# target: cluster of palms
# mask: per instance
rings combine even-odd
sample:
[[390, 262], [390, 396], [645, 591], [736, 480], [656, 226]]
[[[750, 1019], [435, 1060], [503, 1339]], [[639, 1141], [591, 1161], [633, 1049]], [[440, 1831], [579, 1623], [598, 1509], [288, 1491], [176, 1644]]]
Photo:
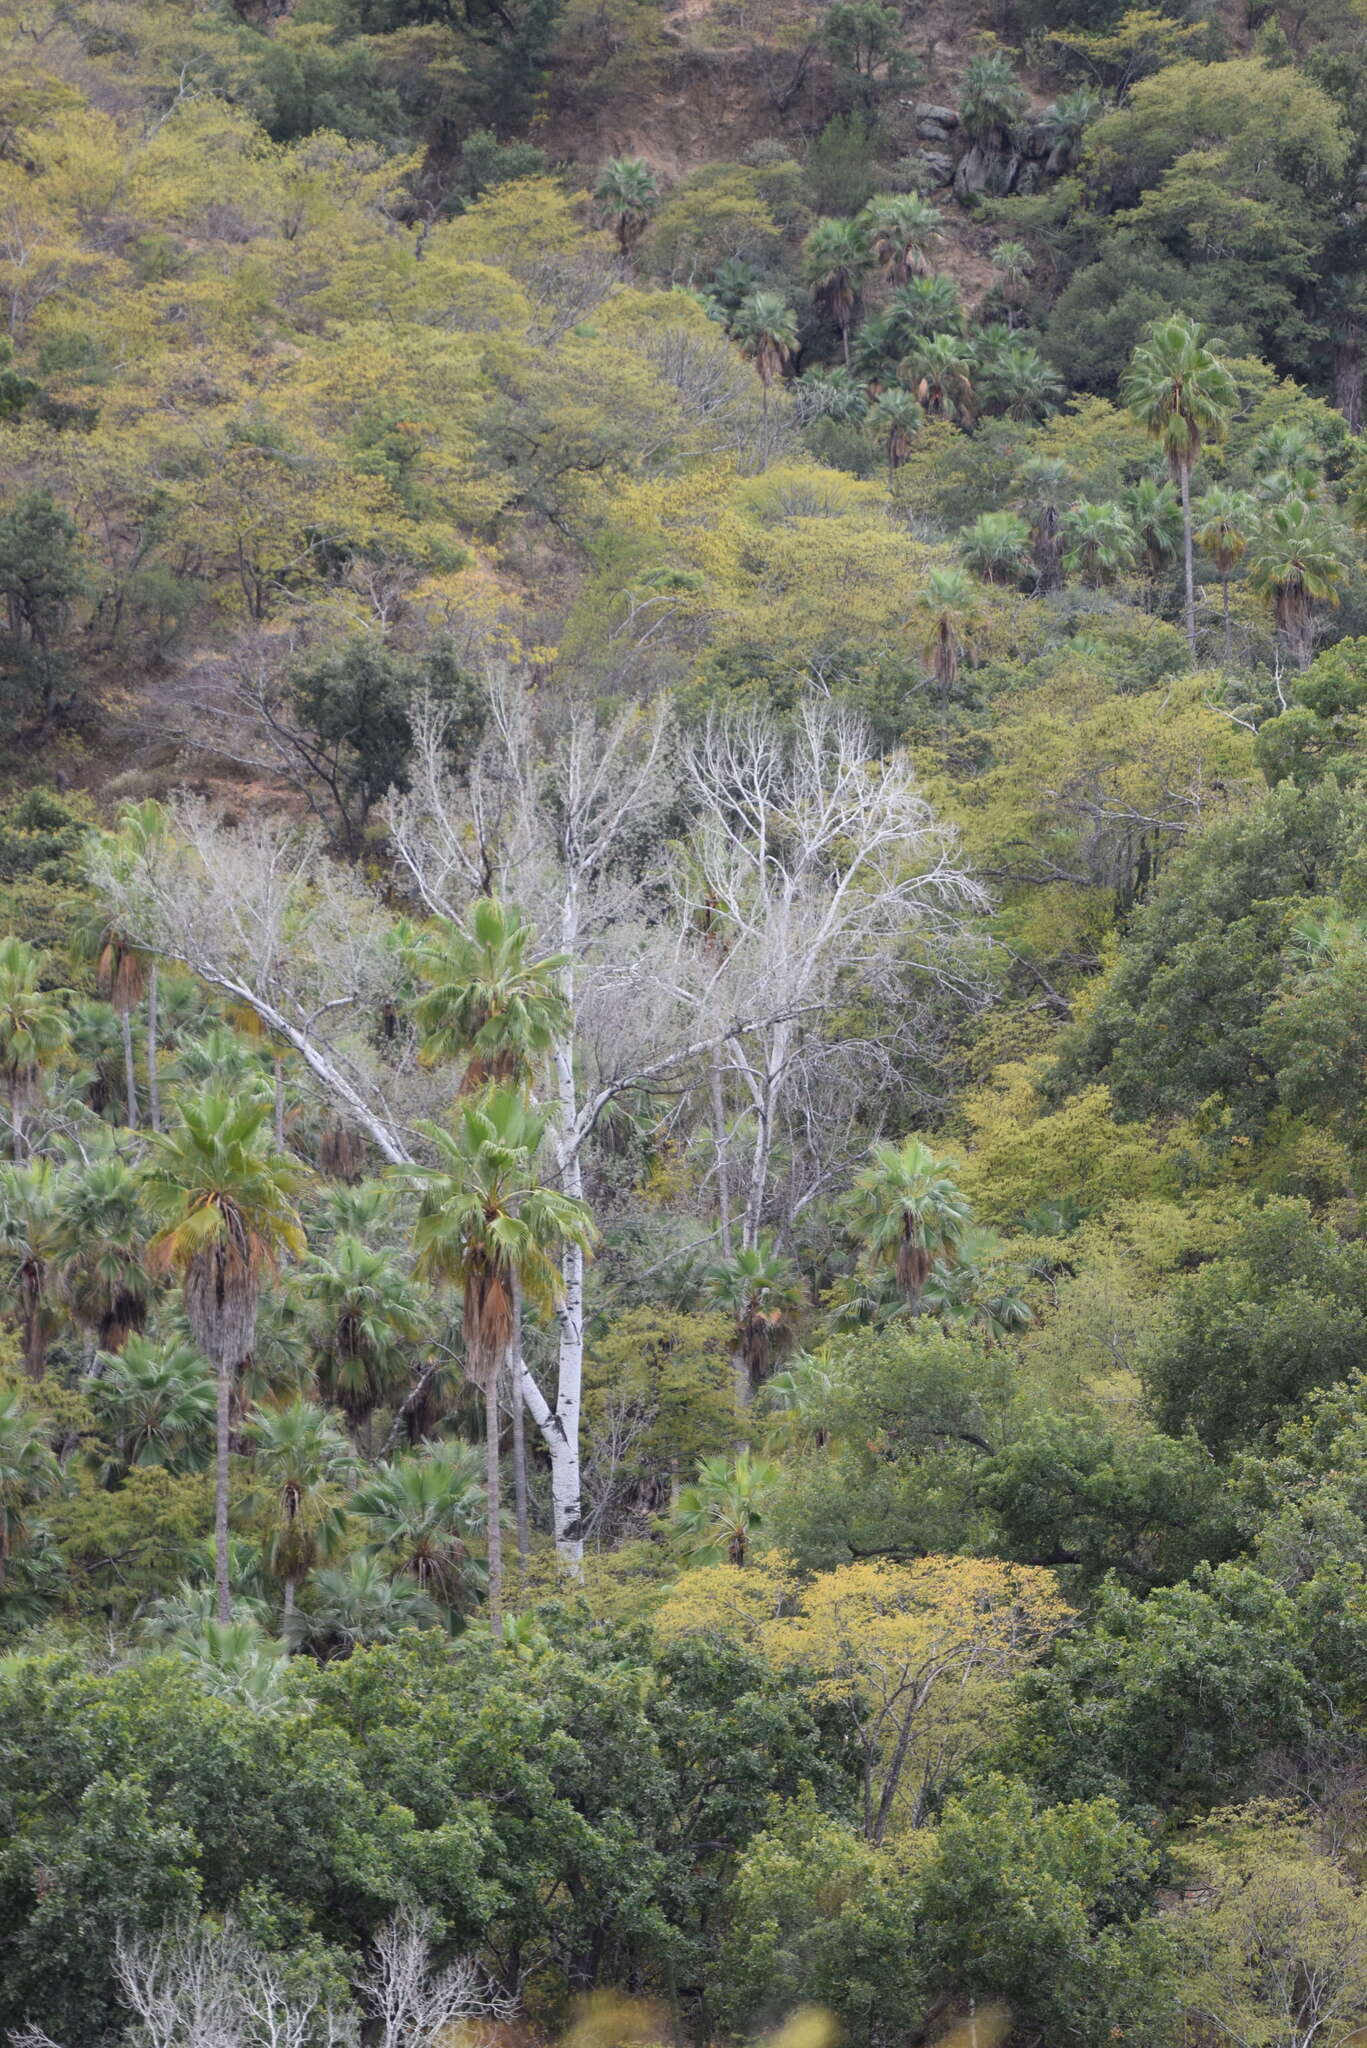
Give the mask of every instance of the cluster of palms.
[[959, 552], [966, 567], [987, 584], [1026, 584], [1047, 592], [1071, 575], [1092, 588], [1105, 588], [1139, 573], [1152, 591], [1181, 562], [1185, 626], [1191, 652], [1196, 653], [1196, 552], [1207, 558], [1221, 587], [1224, 657], [1231, 659], [1230, 583], [1242, 563], [1252, 590], [1270, 600], [1276, 629], [1292, 661], [1303, 669], [1312, 657], [1315, 604], [1335, 601], [1350, 559], [1347, 536], [1324, 492], [1322, 456], [1303, 429], [1287, 425], [1266, 434], [1253, 453], [1251, 486], [1243, 490], [1218, 482], [1193, 500], [1191, 478], [1204, 449], [1224, 439], [1237, 401], [1233, 380], [1195, 322], [1178, 314], [1157, 322], [1136, 350], [1123, 388], [1127, 402], [1160, 447], [1168, 473], [1140, 477], [1119, 499], [1071, 499], [1067, 467], [1057, 460], [1035, 459], [1023, 467], [1016, 505], [982, 514], [960, 535]]
[[[464, 1606], [482, 1585], [495, 1627], [501, 1618], [501, 1400], [519, 1366], [521, 1313], [554, 1305], [561, 1246], [591, 1237], [584, 1207], [543, 1183], [546, 1117], [532, 1106], [527, 1087], [563, 1023], [559, 960], [535, 956], [533, 934], [516, 912], [491, 900], [474, 905], [466, 927], [409, 935], [417, 1018], [429, 1057], [461, 1066], [450, 1125], [426, 1127], [431, 1160], [385, 1186], [320, 1194], [314, 1175], [281, 1142], [273, 1102], [260, 1090], [172, 1088], [169, 1127], [138, 1133], [89, 1118], [71, 1134], [57, 1124], [31, 1150], [24, 1116], [49, 1068], [71, 1052], [69, 1005], [46, 986], [43, 959], [16, 940], [0, 941], [0, 1057], [8, 1084], [16, 1158], [0, 1169], [0, 1267], [18, 1311], [24, 1360], [34, 1379], [47, 1371], [53, 1341], [65, 1326], [89, 1339], [79, 1376], [101, 1425], [97, 1465], [107, 1486], [148, 1465], [214, 1469], [214, 1622], [233, 1626], [232, 1453], [248, 1456], [247, 1512], [263, 1536], [256, 1564], [280, 1595], [286, 1632], [295, 1629], [295, 1591], [319, 1569], [362, 1546], [357, 1568], [370, 1588], [378, 1565], [407, 1578], [423, 1611]], [[35, 1412], [16, 1396], [0, 1429], [0, 1570], [29, 1507], [60, 1479]], [[459, 1295], [462, 1371], [482, 1395], [487, 1447], [425, 1442], [426, 1431], [451, 1419], [450, 1348], [437, 1344], [441, 1288]], [[256, 1351], [265, 1299], [290, 1319], [294, 1365], [273, 1378]], [[367, 1243], [385, 1208], [413, 1208], [411, 1273], [397, 1242]], [[421, 1442], [421, 1451], [367, 1467], [378, 1411], [390, 1413], [389, 1441]], [[304, 1222], [310, 1203], [328, 1231], [324, 1249], [309, 1253]]]

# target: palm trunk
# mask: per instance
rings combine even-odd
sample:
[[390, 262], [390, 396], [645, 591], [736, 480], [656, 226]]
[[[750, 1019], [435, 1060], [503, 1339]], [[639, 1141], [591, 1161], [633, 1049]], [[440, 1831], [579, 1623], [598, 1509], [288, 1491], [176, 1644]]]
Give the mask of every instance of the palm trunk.
[[159, 1133], [162, 1127], [159, 1081], [158, 963], [154, 957], [148, 969], [147, 992], [146, 1058], [148, 1071], [149, 1117], [152, 1130]]
[[283, 1150], [285, 1142], [285, 1094], [283, 1064], [283, 1057], [278, 1048], [274, 1053], [274, 1137], [277, 1150]]
[[1179, 464], [1179, 480], [1183, 525], [1183, 535], [1186, 630], [1191, 658], [1195, 661], [1197, 653], [1194, 595], [1193, 539], [1190, 494], [1190, 464], [1184, 461]]
[[502, 1560], [500, 1438], [501, 1418], [499, 1398], [500, 1371], [496, 1366], [485, 1382], [487, 1568], [488, 1572], [488, 1609], [491, 1632], [497, 1641], [501, 1636], [502, 1618], [503, 1565]]
[[290, 1625], [295, 1609], [295, 1579], [291, 1576], [284, 1581], [282, 1609], [282, 1640], [288, 1645], [290, 1638]]
[[1231, 631], [1229, 579], [1227, 574], [1222, 577], [1223, 645], [1223, 657], [1226, 670], [1230, 667], [1232, 658], [1231, 645]]
[[519, 1375], [514, 1375], [512, 1394], [512, 1444], [519, 1585], [525, 1589], [529, 1559], [530, 1539], [529, 1497], [525, 1423], [525, 1407]]
[[135, 1130], [138, 1126], [138, 1103], [132, 1029], [131, 1008], [126, 1005], [119, 1010], [119, 1017], [124, 1065], [125, 1091], [128, 1127]]
[[12, 1135], [12, 1155], [15, 1162], [21, 1162], [26, 1156], [26, 1141], [23, 1125], [23, 1085], [21, 1080], [12, 1080], [9, 1092], [10, 1116]]
[[20, 1286], [24, 1360], [28, 1376], [36, 1380], [42, 1378], [45, 1365], [45, 1346], [42, 1327], [42, 1268], [36, 1260], [25, 1258], [20, 1270]]
[[711, 1100], [712, 1132], [717, 1165], [718, 1203], [721, 1245], [724, 1259], [730, 1260], [733, 1255], [729, 1174], [729, 1163], [727, 1158], [722, 1069], [722, 1050], [720, 1044], [713, 1048], [711, 1059]]
[[229, 1465], [233, 1372], [225, 1357], [217, 1359], [214, 1528], [217, 1619], [225, 1625], [231, 1620], [231, 1596], [229, 1576]]

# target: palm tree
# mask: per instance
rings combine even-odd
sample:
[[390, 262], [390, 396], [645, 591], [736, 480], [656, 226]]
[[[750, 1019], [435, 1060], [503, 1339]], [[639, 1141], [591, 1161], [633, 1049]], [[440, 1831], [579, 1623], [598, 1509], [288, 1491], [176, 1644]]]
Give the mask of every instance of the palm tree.
[[61, 1295], [73, 1315], [94, 1330], [101, 1350], [116, 1354], [129, 1335], [144, 1328], [152, 1288], [145, 1268], [146, 1238], [140, 1178], [125, 1160], [112, 1153], [82, 1169], [72, 1168], [64, 1178], [58, 1214], [56, 1242]]
[[1181, 507], [1170, 483], [1143, 476], [1126, 494], [1125, 507], [1149, 580], [1155, 584], [1163, 570], [1176, 556], [1183, 543], [1183, 531]]
[[479, 1452], [471, 1445], [444, 1444], [381, 1466], [351, 1498], [351, 1510], [368, 1525], [370, 1555], [414, 1579], [422, 1592], [455, 1609], [466, 1605], [480, 1590], [480, 1576], [469, 1554], [469, 1540], [490, 1529], [489, 1494], [481, 1480]]
[[1060, 378], [1031, 345], [1020, 337], [1004, 334], [1003, 342], [988, 357], [984, 352], [985, 335], [979, 335], [980, 377], [985, 409], [997, 409], [1016, 421], [1043, 420], [1056, 410], [1065, 390]]
[[1283, 422], [1267, 430], [1253, 450], [1253, 465], [1257, 475], [1259, 496], [1271, 500], [1295, 495], [1312, 503], [1319, 495], [1324, 479], [1324, 451], [1307, 428], [1294, 422]]
[[256, 1620], [234, 1619], [228, 1621], [212, 1620], [172, 1635], [167, 1646], [188, 1665], [200, 1689], [209, 1694], [257, 1714], [281, 1711], [290, 1697], [286, 1681], [287, 1665], [285, 1649], [265, 1636]]
[[957, 336], [942, 333], [934, 335], [914, 346], [903, 367], [922, 406], [931, 414], [947, 419], [971, 417], [975, 393], [972, 381], [974, 360], [971, 348]]
[[373, 1412], [408, 1384], [411, 1364], [406, 1347], [419, 1341], [428, 1327], [427, 1307], [419, 1291], [398, 1271], [392, 1254], [368, 1248], [356, 1235], [336, 1236], [327, 1254], [313, 1254], [301, 1270], [300, 1287], [309, 1305], [320, 1391], [342, 1411], [353, 1433], [367, 1444]]
[[8, 1567], [17, 1549], [27, 1540], [31, 1527], [29, 1511], [60, 1490], [63, 1475], [47, 1442], [45, 1420], [28, 1406], [18, 1391], [0, 1392], [0, 1590], [4, 1585]]
[[258, 1411], [249, 1427], [258, 1482], [256, 1497], [264, 1505], [269, 1531], [265, 1548], [266, 1566], [283, 1587], [283, 1627], [289, 1631], [297, 1584], [339, 1552], [346, 1540], [346, 1516], [335, 1489], [357, 1469], [351, 1447], [321, 1406], [299, 1398], [282, 1406]]
[[792, 1336], [790, 1314], [804, 1305], [805, 1292], [795, 1265], [770, 1244], [761, 1242], [707, 1268], [701, 1277], [705, 1297], [732, 1319], [735, 1331], [733, 1358], [737, 1405], [747, 1407], [757, 1386], [765, 1379], [772, 1360]]
[[[159, 803], [150, 799], [126, 802], [120, 809], [114, 857], [124, 863], [150, 863], [166, 843], [169, 831], [167, 814]], [[162, 1128], [159, 1067], [159, 962], [154, 952], [145, 955], [146, 1033], [149, 1121], [154, 1132]]]
[[943, 216], [935, 206], [918, 194], [885, 194], [871, 198], [858, 219], [876, 260], [893, 287], [904, 285], [912, 274], [926, 271], [930, 249], [942, 238]]
[[917, 401], [907, 391], [894, 387], [882, 393], [869, 411], [867, 424], [884, 439], [886, 457], [890, 471], [894, 471], [903, 465], [909, 456], [912, 440], [923, 424], [924, 415]]
[[955, 1248], [953, 1263], [937, 1262], [921, 1296], [925, 1310], [939, 1318], [947, 1329], [957, 1326], [981, 1330], [988, 1348], [1007, 1335], [1028, 1328], [1034, 1316], [1023, 1294], [1021, 1269], [1006, 1265], [1007, 1249], [1000, 1237], [991, 1230], [971, 1226], [964, 1230]]
[[763, 1512], [782, 1472], [777, 1464], [742, 1450], [731, 1462], [721, 1455], [701, 1460], [696, 1481], [681, 1490], [671, 1524], [692, 1565], [703, 1566], [725, 1561], [740, 1568], [746, 1563], [750, 1538], [763, 1521]]
[[959, 106], [962, 131], [968, 139], [996, 150], [1009, 147], [1012, 132], [1027, 112], [1028, 100], [1008, 57], [1003, 51], [989, 50], [973, 56], [966, 67]]
[[360, 1645], [393, 1643], [405, 1628], [428, 1629], [440, 1626], [441, 1614], [435, 1602], [415, 1583], [389, 1576], [380, 1557], [362, 1553], [339, 1568], [318, 1570], [312, 1577], [303, 1604], [294, 1608], [289, 1633], [291, 1644], [325, 1662], [346, 1657]]
[[10, 1283], [19, 1303], [22, 1353], [26, 1370], [33, 1380], [43, 1377], [47, 1344], [53, 1325], [50, 1277], [60, 1253], [60, 1178], [50, 1159], [34, 1158], [23, 1163], [0, 1166], [0, 1253], [10, 1270]]
[[150, 1214], [163, 1226], [148, 1248], [151, 1269], [182, 1273], [184, 1306], [192, 1337], [216, 1371], [215, 1556], [219, 1621], [229, 1621], [228, 1502], [231, 1401], [234, 1376], [251, 1353], [263, 1282], [285, 1251], [303, 1256], [305, 1238], [292, 1199], [303, 1178], [297, 1163], [272, 1147], [265, 1104], [236, 1101], [211, 1092], [180, 1102], [180, 1126], [156, 1136], [145, 1169], [145, 1197]]
[[853, 219], [818, 219], [804, 242], [802, 253], [802, 272], [815, 300], [825, 308], [840, 330], [844, 363], [848, 367], [850, 359], [849, 330], [861, 285], [872, 264], [872, 255], [861, 225]]
[[1254, 590], [1272, 599], [1276, 627], [1298, 669], [1307, 669], [1313, 656], [1314, 607], [1317, 602], [1339, 603], [1338, 589], [1348, 566], [1349, 554], [1344, 535], [1323, 508], [1298, 497], [1267, 508], [1257, 523], [1249, 559], [1249, 582]]
[[818, 365], [805, 371], [792, 389], [802, 424], [818, 419], [829, 419], [839, 424], [856, 425], [863, 423], [869, 411], [869, 396], [850, 371], [841, 366], [830, 368]]
[[924, 614], [928, 628], [924, 649], [939, 690], [942, 718], [947, 715], [948, 703], [956, 681], [961, 661], [972, 653], [972, 636], [978, 625], [978, 600], [971, 581], [961, 569], [934, 569], [916, 599], [917, 609]]
[[1034, 458], [1023, 466], [1020, 482], [1020, 508], [1029, 521], [1031, 548], [1038, 593], [1043, 594], [1057, 589], [1062, 581], [1062, 541], [1060, 507], [1069, 489], [1070, 479], [1066, 464], [1057, 458]]
[[949, 277], [937, 275], [915, 276], [891, 295], [885, 316], [896, 339], [896, 354], [904, 354], [918, 342], [937, 334], [959, 334], [963, 326], [963, 308], [957, 289]]
[[893, 373], [906, 348], [902, 326], [892, 312], [885, 310], [865, 318], [855, 336], [852, 351], [852, 372], [874, 398]]
[[549, 1310], [562, 1292], [557, 1253], [568, 1243], [587, 1250], [595, 1233], [583, 1202], [542, 1185], [535, 1166], [548, 1120], [513, 1089], [491, 1088], [479, 1099], [468, 1098], [458, 1104], [452, 1131], [428, 1124], [423, 1130], [440, 1155], [437, 1165], [419, 1171], [423, 1193], [415, 1233], [419, 1276], [456, 1285], [462, 1293], [462, 1328], [467, 1375], [483, 1391], [486, 1421], [490, 1622], [496, 1632], [501, 1622], [502, 1562], [500, 1518], [499, 1385], [513, 1366], [520, 1301]]
[[176, 1471], [202, 1468], [213, 1442], [216, 1401], [214, 1375], [202, 1356], [187, 1342], [155, 1342], [135, 1333], [117, 1353], [101, 1353], [96, 1360], [96, 1373], [88, 1383], [88, 1395], [115, 1452], [101, 1467], [102, 1482], [115, 1485], [133, 1469], [154, 1466]]
[[601, 171], [594, 188], [594, 197], [613, 221], [621, 257], [624, 263], [658, 204], [660, 196], [658, 182], [650, 166], [640, 157], [610, 159]]
[[1196, 643], [1191, 494], [1191, 471], [1204, 443], [1223, 439], [1238, 396], [1228, 369], [1206, 345], [1202, 329], [1182, 313], [1155, 322], [1137, 348], [1121, 384], [1126, 402], [1163, 450], [1179, 487], [1182, 516], [1186, 625], [1190, 654], [1195, 659]]
[[1113, 502], [1079, 501], [1069, 508], [1061, 523], [1065, 544], [1064, 565], [1069, 574], [1078, 574], [1093, 587], [1107, 585], [1134, 565], [1137, 551], [1137, 539], [1123, 507]]
[[1033, 258], [1025, 245], [1017, 241], [1001, 241], [992, 251], [990, 262], [999, 279], [999, 289], [1007, 308], [1008, 327], [1012, 327], [1027, 290], [1034, 268]]
[[1226, 486], [1215, 486], [1206, 492], [1193, 508], [1196, 542], [1213, 562], [1221, 582], [1223, 626], [1223, 655], [1227, 668], [1231, 660], [1231, 637], [1229, 591], [1230, 577], [1246, 552], [1255, 516], [1254, 502], [1245, 494]]
[[94, 963], [98, 990], [109, 1002], [118, 1021], [123, 1061], [126, 1117], [128, 1128], [138, 1128], [139, 1109], [132, 1025], [132, 1011], [142, 1000], [147, 987], [150, 957], [128, 937], [116, 920], [95, 905], [78, 925], [73, 939], [76, 956]]
[[414, 1008], [427, 1060], [466, 1059], [461, 1093], [474, 1093], [490, 1082], [527, 1084], [537, 1060], [545, 1056], [568, 1029], [568, 1010], [561, 979], [568, 962], [565, 955], [534, 956], [535, 932], [515, 908], [488, 897], [472, 905], [467, 926], [426, 936], [412, 951], [413, 966], [428, 986]]
[[960, 551], [967, 566], [989, 584], [1014, 581], [1027, 569], [1030, 561], [1030, 529], [1019, 514], [1006, 510], [981, 514], [960, 537]]
[[884, 1141], [873, 1145], [870, 1162], [855, 1179], [850, 1210], [870, 1256], [893, 1269], [911, 1315], [920, 1313], [921, 1294], [938, 1259], [949, 1262], [971, 1221], [971, 1212], [953, 1177], [952, 1163], [913, 1135], [900, 1146]]
[[762, 384], [766, 413], [769, 388], [773, 380], [789, 363], [797, 347], [797, 323], [792, 309], [780, 294], [770, 291], [755, 291], [743, 301], [731, 322], [730, 332], [742, 350], [754, 363]]
[[1042, 118], [1050, 139], [1051, 149], [1050, 171], [1056, 173], [1071, 169], [1076, 162], [1085, 129], [1102, 112], [1104, 103], [1101, 95], [1090, 88], [1085, 87], [1074, 90], [1047, 107]]
[[69, 1042], [69, 1026], [60, 1000], [39, 987], [45, 964], [44, 956], [13, 936], [0, 939], [0, 1072], [8, 1092], [13, 1158], [17, 1161], [26, 1155], [22, 1113], [40, 1074], [59, 1057]]

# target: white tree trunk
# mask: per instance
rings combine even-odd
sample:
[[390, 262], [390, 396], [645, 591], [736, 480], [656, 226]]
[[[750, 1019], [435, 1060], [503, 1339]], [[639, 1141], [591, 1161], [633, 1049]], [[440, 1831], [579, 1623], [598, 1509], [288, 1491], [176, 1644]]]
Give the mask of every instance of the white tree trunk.
[[146, 1048], [148, 1075], [149, 1120], [153, 1131], [160, 1132], [162, 1125], [159, 1079], [158, 960], [153, 956], [148, 969], [146, 996], [147, 1010]]

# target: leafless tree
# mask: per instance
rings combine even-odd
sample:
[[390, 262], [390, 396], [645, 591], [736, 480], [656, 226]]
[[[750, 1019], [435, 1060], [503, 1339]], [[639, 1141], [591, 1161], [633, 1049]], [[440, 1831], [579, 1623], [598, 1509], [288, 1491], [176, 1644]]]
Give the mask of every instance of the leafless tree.
[[432, 1965], [432, 1916], [405, 1907], [385, 1924], [373, 1945], [367, 1965], [354, 1981], [361, 2001], [378, 2028], [376, 2048], [440, 2048], [450, 2029], [481, 2019], [508, 2022], [516, 2012], [516, 1999], [506, 1994], [471, 1960], [465, 1957], [440, 1969]]

